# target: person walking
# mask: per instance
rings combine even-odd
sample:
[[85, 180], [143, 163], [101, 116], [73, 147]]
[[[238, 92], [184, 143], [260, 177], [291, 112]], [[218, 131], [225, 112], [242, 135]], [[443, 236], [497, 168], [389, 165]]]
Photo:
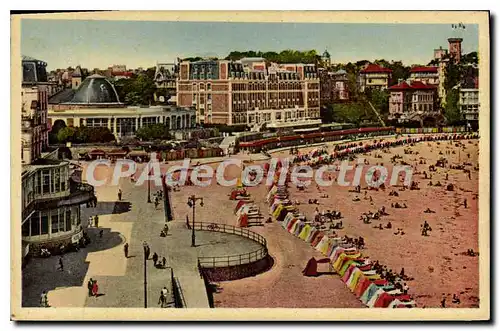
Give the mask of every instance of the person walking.
[[64, 267], [62, 257], [59, 257], [58, 264], [58, 270], [63, 271], [64, 271]]
[[150, 249], [149, 245], [145, 242], [144, 243], [146, 248], [145, 249], [146, 256], [146, 260], [149, 260], [150, 253]]
[[93, 296], [93, 282], [92, 278], [90, 278], [87, 284], [88, 291], [88, 295], [89, 297]]
[[99, 219], [98, 215], [95, 215], [95, 218], [94, 223], [96, 224], [94, 224], [97, 229], [98, 227]]
[[163, 293], [163, 291], [161, 291], [160, 294], [158, 303], [162, 309], [163, 308], [164, 308], [165, 303], [166, 299]]
[[157, 264], [158, 258], [159, 258], [156, 252], [154, 252], [152, 257], [154, 264], [155, 267]]
[[96, 280], [93, 281], [92, 290], [92, 295], [96, 297], [98, 296], [98, 285]]
[[48, 302], [47, 294], [46, 291], [43, 291], [40, 298], [40, 306], [43, 307], [49, 307]]
[[126, 258], [128, 258], [129, 244], [127, 243], [125, 243], [124, 248], [124, 253]]
[[93, 216], [89, 216], [88, 223], [88, 227], [92, 227], [93, 225]]
[[122, 196], [122, 192], [120, 188], [118, 191], [118, 200], [121, 201]]
[[[166, 307], [167, 301], [167, 300], [169, 292], [167, 288], [168, 287], [164, 287], [161, 291], [161, 295], [163, 296], [165, 305]], [[162, 307], [163, 309], [163, 306]]]
[[166, 259], [164, 256], [162, 259], [162, 265], [164, 269], [166, 265]]

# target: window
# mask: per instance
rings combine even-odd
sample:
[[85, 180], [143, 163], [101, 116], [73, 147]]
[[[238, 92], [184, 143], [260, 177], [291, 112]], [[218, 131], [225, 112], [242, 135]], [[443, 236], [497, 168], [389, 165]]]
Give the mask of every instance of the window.
[[50, 170], [42, 170], [41, 175], [42, 173], [42, 190], [44, 194], [46, 194], [50, 193]]
[[40, 220], [39, 218], [40, 216], [38, 212], [36, 212], [31, 218], [29, 222], [30, 222], [31, 226], [31, 236], [35, 236], [40, 234]]
[[[53, 233], [57, 233], [59, 230], [59, 223], [58, 225], [59, 219], [59, 215], [57, 214], [51, 216], [51, 232]], [[53, 212], [55, 212], [54, 210]]]
[[30, 235], [30, 219], [27, 220], [27, 221], [22, 224], [22, 236], [24, 236], [25, 237]]
[[56, 169], [52, 169], [53, 176], [52, 177], [52, 192], [59, 192], [60, 184], [60, 169], [58, 168], [54, 168]]
[[70, 231], [71, 229], [71, 210], [67, 210], [66, 213], [65, 224], [66, 226], [65, 231]]
[[106, 118], [87, 118], [86, 121], [86, 126], [89, 127], [108, 127], [108, 119]]
[[41, 234], [48, 234], [49, 225], [48, 224], [49, 220], [48, 219], [48, 215], [44, 213], [42, 213], [41, 218]]

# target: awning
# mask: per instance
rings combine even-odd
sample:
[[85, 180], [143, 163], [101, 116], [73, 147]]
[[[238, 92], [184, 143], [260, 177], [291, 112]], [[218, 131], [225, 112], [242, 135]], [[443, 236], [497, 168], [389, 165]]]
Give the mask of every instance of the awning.
[[318, 131], [319, 129], [319, 127], [314, 127], [316, 128], [311, 128], [297, 129], [292, 130], [296, 133], [307, 132]]
[[149, 155], [147, 152], [143, 151], [131, 151], [128, 155], [131, 157], [145, 157]]
[[108, 151], [108, 156], [124, 156], [128, 154], [128, 152], [124, 150], [113, 150], [109, 152]]
[[91, 155], [105, 155], [106, 153], [102, 150], [93, 150], [87, 154]]

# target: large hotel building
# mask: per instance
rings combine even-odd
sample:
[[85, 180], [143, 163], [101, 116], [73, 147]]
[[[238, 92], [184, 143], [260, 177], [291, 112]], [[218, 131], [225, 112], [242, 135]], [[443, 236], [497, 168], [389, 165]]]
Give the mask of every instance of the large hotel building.
[[181, 107], [195, 107], [198, 123], [206, 123], [236, 125], [260, 126], [264, 123], [268, 126], [278, 125], [288, 123], [306, 123], [320, 118], [320, 84], [316, 66], [311, 64], [283, 64], [269, 63], [261, 58], [244, 58], [239, 61], [217, 60], [209, 60], [193, 62], [184, 61], [180, 63], [179, 77], [177, 83], [177, 104]]

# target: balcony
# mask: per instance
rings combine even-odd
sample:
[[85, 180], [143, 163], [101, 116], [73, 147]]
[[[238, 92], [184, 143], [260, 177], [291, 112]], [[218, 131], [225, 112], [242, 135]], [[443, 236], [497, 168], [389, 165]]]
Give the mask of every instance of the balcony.
[[56, 209], [63, 206], [79, 205], [84, 204], [90, 201], [95, 198], [94, 187], [86, 183], [77, 182], [70, 179], [70, 191], [69, 195], [61, 197], [46, 199], [40, 199], [32, 201], [22, 212], [22, 218], [23, 220], [29, 216], [33, 211], [38, 210], [43, 210]]

